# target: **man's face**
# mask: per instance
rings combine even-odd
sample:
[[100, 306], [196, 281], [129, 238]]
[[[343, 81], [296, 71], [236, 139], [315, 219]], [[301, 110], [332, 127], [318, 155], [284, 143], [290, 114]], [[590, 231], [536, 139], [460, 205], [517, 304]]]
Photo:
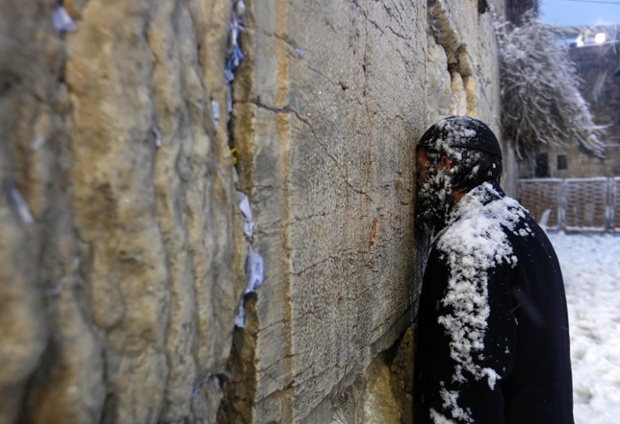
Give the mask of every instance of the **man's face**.
[[427, 179], [427, 175], [428, 159], [425, 149], [421, 148], [417, 150], [416, 163], [417, 185], [418, 190], [423, 186]]
[[415, 220], [416, 224], [426, 228], [432, 232], [436, 231], [444, 225], [447, 218], [450, 207], [453, 202], [452, 191], [452, 182], [449, 170], [442, 162], [436, 164], [430, 160], [428, 155], [425, 149], [420, 148], [417, 152], [416, 158], [417, 188], [415, 211]]

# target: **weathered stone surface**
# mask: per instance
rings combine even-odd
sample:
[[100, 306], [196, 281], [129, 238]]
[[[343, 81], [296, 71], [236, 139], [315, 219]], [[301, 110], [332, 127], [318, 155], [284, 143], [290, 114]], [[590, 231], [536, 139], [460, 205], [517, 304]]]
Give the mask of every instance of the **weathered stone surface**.
[[395, 346], [379, 355], [374, 360], [345, 392], [339, 395], [338, 399], [327, 409], [325, 419], [309, 420], [309, 422], [330, 422], [334, 424], [395, 423], [413, 423], [413, 388], [412, 384], [413, 362], [413, 331], [409, 329]]
[[[224, 102], [223, 66], [231, 4], [205, 1], [72, 1], [65, 4], [77, 23], [77, 31], [60, 36], [51, 25], [52, 0], [23, 4], [1, 1], [1, 72], [0, 126], [2, 133], [0, 176], [2, 180], [0, 251], [0, 330], [2, 334], [0, 384], [0, 422], [58, 423], [97, 422], [143, 423], [193, 420], [192, 399], [199, 405], [223, 395], [206, 383], [192, 393], [207, 376], [223, 373], [231, 347], [234, 318], [245, 282], [243, 271], [245, 248], [232, 174], [232, 163], [225, 132], [216, 133], [211, 112], [211, 99]], [[33, 219], [20, 215], [16, 196], [22, 196]], [[220, 19], [220, 25], [209, 25], [211, 19]]]
[[[475, 2], [465, 0], [414, 2], [272, 0], [247, 2], [241, 43], [245, 57], [233, 83], [234, 109], [231, 121], [226, 118], [228, 88], [223, 77], [233, 1], [199, 0], [66, 0], [62, 2], [78, 30], [61, 35], [52, 27], [51, 12], [56, 0], [21, 2], [0, 0], [0, 339], [0, 423], [309, 422], [409, 422], [411, 415], [411, 324], [420, 266], [414, 252], [413, 214], [415, 142], [428, 125], [446, 114], [467, 113], [492, 123], [498, 107], [493, 35], [488, 14], [478, 15]], [[250, 196], [256, 225], [252, 246], [265, 258], [264, 286], [245, 296], [246, 327], [233, 327], [244, 286], [245, 245], [238, 208], [229, 142], [238, 149], [239, 187]], [[222, 115], [215, 121], [213, 104]]]
[[[429, 124], [447, 115], [456, 114], [465, 114], [479, 119], [487, 123], [496, 134], [500, 137], [499, 108], [499, 65], [496, 53], [498, 48], [495, 39], [491, 13], [479, 14], [477, 9], [470, 0], [428, 0], [428, 12], [430, 31], [433, 40], [429, 40], [428, 69], [431, 85], [428, 89], [429, 94], [428, 99], [435, 107], [428, 108], [428, 120]], [[509, 146], [503, 145], [503, 150], [506, 157], [506, 164], [502, 180], [504, 187], [509, 194], [515, 196], [518, 175], [514, 166], [514, 156]], [[502, 14], [505, 9], [503, 1], [491, 1], [495, 13]], [[452, 90], [445, 90], [446, 84], [446, 68], [451, 76], [452, 82]], [[441, 57], [445, 57], [446, 67], [437, 66], [441, 61]], [[436, 51], [439, 45], [444, 52]], [[450, 104], [446, 105], [446, 95]]]
[[[257, 227], [255, 247], [266, 260], [266, 275], [256, 303], [257, 333], [246, 335], [256, 341], [255, 356], [245, 359], [256, 363], [256, 388], [250, 403], [256, 404], [255, 422], [304, 421], [321, 402], [344, 390], [378, 353], [392, 345], [411, 320], [413, 265], [407, 256], [393, 254], [411, 249], [415, 141], [423, 124], [423, 105], [416, 100], [423, 97], [424, 61], [414, 53], [423, 50], [422, 39], [410, 36], [426, 26], [426, 10], [397, 2], [391, 8], [377, 2], [300, 2], [272, 1], [259, 4], [247, 3], [251, 17], [242, 42], [248, 53], [235, 86], [235, 114], [234, 141], [240, 152], [240, 175], [242, 187], [252, 195]], [[302, 25], [302, 19], [317, 23], [311, 26]]]
[[[44, 306], [43, 291], [52, 278], [62, 276], [65, 250], [54, 250], [63, 247], [56, 238], [61, 237], [64, 229], [60, 223], [46, 227], [33, 222], [53, 222], [62, 212], [62, 205], [67, 203], [59, 183], [48, 184], [49, 177], [63, 171], [61, 147], [53, 141], [62, 137], [62, 119], [57, 110], [63, 98], [58, 78], [64, 57], [59, 40], [51, 34], [51, 22], [40, 14], [40, 9], [48, 7], [52, 2], [19, 4], [15, 2], [2, 2], [0, 17], [0, 181], [2, 194], [0, 198], [0, 340], [0, 423], [13, 423], [19, 415], [28, 382], [44, 354], [50, 336], [50, 327]], [[51, 197], [59, 193], [58, 206], [53, 208], [48, 207]], [[35, 139], [43, 140], [37, 142], [38, 149], [30, 148]]]
[[[233, 141], [239, 150], [241, 187], [251, 195], [257, 226], [254, 247], [264, 256], [266, 265], [265, 284], [258, 292], [256, 303], [256, 329], [235, 340], [253, 349], [238, 350], [252, 367], [230, 367], [234, 377], [228, 386], [230, 401], [223, 410], [230, 421], [242, 414], [247, 421], [311, 422], [321, 416], [326, 400], [336, 398], [379, 353], [395, 342], [411, 320], [414, 277], [412, 219], [415, 141], [430, 122], [448, 114], [466, 113], [488, 118], [481, 79], [490, 83], [495, 68], [483, 69], [482, 49], [466, 47], [491, 31], [489, 19], [480, 18], [470, 2], [451, 2], [444, 12], [458, 21], [446, 20], [442, 29], [452, 31], [453, 50], [425, 36], [432, 32], [426, 7], [410, 3], [298, 1], [294, 2], [274, 0], [260, 3], [248, 2], [249, 18], [242, 40], [246, 57], [235, 82]], [[493, 111], [495, 99], [490, 99], [488, 108]], [[464, 36], [465, 28], [474, 34]]]

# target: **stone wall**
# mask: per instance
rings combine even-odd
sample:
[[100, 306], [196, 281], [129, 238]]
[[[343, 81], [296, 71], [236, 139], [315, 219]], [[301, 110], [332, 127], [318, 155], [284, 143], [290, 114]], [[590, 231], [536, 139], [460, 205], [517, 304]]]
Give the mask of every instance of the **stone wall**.
[[[479, 13], [477, 0], [390, 1], [250, 0], [234, 9], [244, 22], [239, 41], [244, 57], [229, 90], [224, 72], [231, 45], [232, 0], [64, 0], [59, 10], [55, 0], [0, 1], [0, 273], [0, 423], [315, 422], [408, 422], [411, 416], [411, 324], [417, 290], [413, 227], [415, 142], [430, 123], [448, 114], [464, 113], [483, 119], [497, 131], [498, 99], [496, 49], [489, 12]], [[247, 243], [263, 257], [263, 285], [245, 296]], [[244, 233], [236, 190], [248, 194], [255, 224], [252, 236]], [[234, 325], [241, 303], [245, 311], [244, 329]]]
[[230, 12], [227, 2], [129, 1], [65, 1], [78, 29], [62, 36], [52, 25], [53, 1], [1, 2], [1, 102], [0, 125], [2, 136], [0, 177], [2, 181], [0, 251], [0, 329], [1, 333], [0, 422], [57, 423], [121, 422], [126, 423], [171, 422], [200, 413], [207, 388], [192, 398], [193, 389], [206, 377], [224, 372], [230, 349], [234, 317], [245, 282], [243, 267], [245, 248], [232, 177], [232, 163], [226, 139], [217, 136], [210, 110], [212, 98], [224, 102], [225, 86], [222, 76]]

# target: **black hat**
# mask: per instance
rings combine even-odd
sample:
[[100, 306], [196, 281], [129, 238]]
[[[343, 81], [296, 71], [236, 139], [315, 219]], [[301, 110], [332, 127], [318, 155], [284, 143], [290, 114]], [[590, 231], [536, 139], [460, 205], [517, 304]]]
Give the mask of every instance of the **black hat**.
[[424, 133], [417, 146], [422, 147], [430, 151], [434, 151], [450, 155], [451, 149], [457, 148], [482, 151], [502, 159], [502, 154], [500, 145], [493, 131], [484, 123], [476, 119], [465, 116], [450, 116], [442, 119], [433, 125]]

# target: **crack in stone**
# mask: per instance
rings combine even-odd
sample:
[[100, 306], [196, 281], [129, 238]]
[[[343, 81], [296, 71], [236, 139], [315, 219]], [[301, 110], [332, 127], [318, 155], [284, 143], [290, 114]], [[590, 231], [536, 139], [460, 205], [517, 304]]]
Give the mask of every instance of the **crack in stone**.
[[385, 32], [381, 26], [375, 21], [369, 18], [367, 18], [367, 21], [371, 23], [375, 28], [381, 32], [381, 35], [385, 35]]
[[326, 75], [319, 70], [314, 68], [313, 67], [308, 65], [308, 69], [309, 69], [325, 79], [329, 82], [342, 88], [343, 82], [336, 82]]
[[323, 259], [312, 263], [297, 271], [291, 272], [291, 275], [298, 276], [308, 271], [317, 266], [327, 262], [331, 260], [335, 260], [339, 258], [335, 256], [329, 256]]
[[[268, 110], [277, 113], [293, 114], [297, 119], [308, 126], [315, 140], [323, 149], [327, 156], [331, 159], [341, 175], [346, 185], [353, 191], [366, 197], [371, 203], [375, 203], [371, 196], [363, 190], [354, 186], [349, 180], [338, 159], [331, 154], [325, 144], [321, 142], [310, 121], [304, 117], [297, 111], [289, 107], [276, 108], [262, 103], [256, 100], [249, 100], [249, 102], [260, 108]], [[242, 101], [237, 101], [238, 103], [242, 103]]]
[[263, 29], [260, 29], [262, 33], [268, 36], [273, 37], [283, 42], [293, 49], [296, 50], [301, 49], [297, 43], [287, 35], [286, 34], [282, 35], [276, 33], [272, 33], [267, 31]]

